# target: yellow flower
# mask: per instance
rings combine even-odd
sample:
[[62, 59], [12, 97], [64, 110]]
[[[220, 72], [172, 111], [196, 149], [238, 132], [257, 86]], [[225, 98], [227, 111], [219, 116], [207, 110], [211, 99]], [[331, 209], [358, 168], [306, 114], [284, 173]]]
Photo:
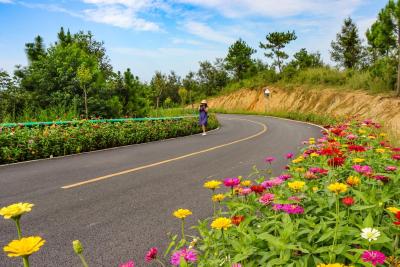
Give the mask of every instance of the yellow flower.
[[386, 137], [388, 135], [385, 133], [380, 133], [381, 138], [382, 137]]
[[301, 173], [305, 172], [305, 168], [299, 167], [300, 168], [295, 168], [294, 171], [297, 172]]
[[297, 157], [296, 159], [292, 160], [292, 163], [299, 163], [303, 161], [304, 161], [304, 157], [302, 156]]
[[312, 157], [318, 157], [319, 155], [320, 154], [314, 152], [309, 155]]
[[215, 229], [223, 229], [225, 230], [232, 226], [232, 222], [231, 219], [223, 217], [220, 217], [216, 219], [211, 223], [211, 227]]
[[77, 254], [81, 254], [83, 251], [83, 247], [80, 241], [78, 240], [74, 240], [72, 243], [74, 252]]
[[376, 139], [376, 137], [372, 135], [369, 135], [368, 138], [371, 139]]
[[4, 252], [8, 253], [8, 257], [26, 257], [38, 251], [40, 248], [45, 242], [45, 240], [38, 236], [30, 236], [32, 237], [23, 238], [16, 240], [11, 241], [10, 243], [3, 248]]
[[315, 186], [316, 187], [312, 187], [313, 192], [315, 192], [319, 190], [319, 188]]
[[220, 202], [226, 197], [222, 194], [217, 194], [212, 196], [212, 201], [215, 202]]
[[361, 163], [365, 161], [365, 159], [361, 158], [355, 158], [351, 161], [353, 161], [353, 163]]
[[315, 144], [315, 138], [309, 138], [309, 144], [312, 144], [310, 145]]
[[192, 214], [192, 212], [190, 210], [186, 209], [179, 209], [177, 210], [172, 214], [176, 217], [180, 219], [183, 219]]
[[364, 134], [367, 132], [365, 130], [361, 129], [358, 130], [359, 134]]
[[242, 181], [241, 184], [242, 186], [249, 187], [252, 183], [252, 181], [248, 180], [244, 180], [246, 181]]
[[392, 213], [397, 214], [395, 213], [400, 212], [400, 209], [395, 207], [388, 207], [387, 210]]
[[346, 181], [347, 184], [351, 186], [356, 186], [360, 184], [360, 178], [356, 176], [349, 176]]
[[289, 182], [288, 185], [289, 188], [295, 191], [299, 191], [305, 186], [305, 182], [301, 181], [295, 181], [293, 182]]
[[35, 204], [27, 203], [17, 203], [10, 205], [1, 209], [0, 210], [0, 215], [5, 217], [4, 218], [4, 219], [8, 219], [13, 218], [11, 219], [17, 218], [26, 213], [31, 211], [31, 209], [34, 205]]
[[337, 183], [330, 184], [328, 187], [329, 190], [337, 194], [346, 192], [348, 188], [349, 187], [345, 184], [336, 182]]
[[386, 151], [386, 150], [382, 148], [379, 148], [374, 150], [378, 153], [385, 153]]
[[221, 182], [216, 180], [213, 180], [209, 181], [205, 183], [204, 184], [203, 186], [208, 189], [209, 189], [213, 190], [218, 189], [221, 184]]

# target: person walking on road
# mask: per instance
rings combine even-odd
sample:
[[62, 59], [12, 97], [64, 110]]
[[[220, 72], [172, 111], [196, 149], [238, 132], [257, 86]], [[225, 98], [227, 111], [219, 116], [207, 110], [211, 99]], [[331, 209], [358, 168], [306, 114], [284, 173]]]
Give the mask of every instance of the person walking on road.
[[206, 134], [206, 128], [208, 121], [208, 107], [207, 102], [206, 100], [202, 100], [199, 109], [199, 123], [202, 128], [203, 132], [202, 135], [205, 136]]

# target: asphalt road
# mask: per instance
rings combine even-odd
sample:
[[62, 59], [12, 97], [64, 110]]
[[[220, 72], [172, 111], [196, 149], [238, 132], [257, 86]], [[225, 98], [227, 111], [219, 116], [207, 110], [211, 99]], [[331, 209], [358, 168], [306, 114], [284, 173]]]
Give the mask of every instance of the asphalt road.
[[[288, 152], [297, 152], [303, 140], [321, 135], [321, 129], [307, 124], [279, 119], [256, 116], [220, 115], [221, 128], [211, 132], [206, 136], [198, 135], [71, 156], [5, 166], [0, 166], [0, 207], [17, 202], [28, 202], [36, 204], [33, 210], [21, 219], [23, 236], [38, 235], [45, 239], [46, 243], [41, 250], [30, 258], [32, 266], [80, 266], [79, 259], [74, 255], [71, 245], [72, 240], [80, 239], [85, 247], [85, 254], [90, 266], [115, 266], [130, 259], [134, 259], [138, 267], [145, 266], [144, 259], [145, 252], [153, 245], [163, 249], [169, 244], [167, 232], [179, 233], [180, 221], [172, 217], [171, 213], [178, 208], [187, 208], [193, 211], [193, 215], [187, 220], [189, 225], [195, 224], [197, 220], [210, 216], [212, 212], [212, 205], [209, 191], [202, 188], [204, 181], [208, 180], [249, 174], [254, 164], [261, 168], [266, 165], [263, 161], [266, 156], [274, 156], [278, 159], [274, 166], [274, 173], [279, 174], [287, 163], [283, 156]], [[13, 221], [0, 219], [0, 246], [2, 247], [17, 236]], [[22, 266], [20, 260], [7, 258], [4, 253], [0, 251], [0, 266]], [[78, 183], [102, 176], [101, 180], [85, 184]], [[131, 170], [120, 175], [112, 175], [126, 170]], [[70, 185], [75, 186], [68, 189], [61, 188]], [[136, 169], [141, 166], [149, 167]]]

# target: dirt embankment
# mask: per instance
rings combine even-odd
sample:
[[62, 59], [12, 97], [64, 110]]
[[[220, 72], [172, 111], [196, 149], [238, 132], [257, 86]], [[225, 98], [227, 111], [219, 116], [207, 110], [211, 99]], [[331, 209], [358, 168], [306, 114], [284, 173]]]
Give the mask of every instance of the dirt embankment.
[[322, 90], [308, 90], [302, 89], [284, 90], [269, 87], [271, 94], [269, 98], [265, 98], [262, 90], [250, 90], [244, 89], [225, 96], [221, 96], [210, 100], [208, 105], [212, 108], [218, 108], [226, 110], [241, 110], [260, 112], [271, 112], [288, 111], [320, 114], [324, 115], [339, 116], [359, 115], [363, 118], [371, 118], [377, 121], [384, 123], [387, 129], [400, 138], [400, 99], [378, 95], [370, 95], [361, 91], [350, 92], [326, 89]]

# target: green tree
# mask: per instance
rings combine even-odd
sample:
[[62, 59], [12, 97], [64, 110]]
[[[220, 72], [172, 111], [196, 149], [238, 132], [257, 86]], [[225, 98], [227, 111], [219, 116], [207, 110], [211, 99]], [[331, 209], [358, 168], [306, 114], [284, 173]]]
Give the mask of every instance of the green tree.
[[199, 63], [200, 67], [197, 73], [197, 78], [199, 85], [199, 89], [198, 96], [200, 97], [205, 96], [209, 96], [214, 95], [221, 91], [224, 86], [226, 86], [229, 80], [228, 75], [220, 59], [216, 59], [215, 65], [208, 61], [204, 61]]
[[312, 68], [322, 67], [323, 66], [323, 62], [321, 58], [321, 56], [319, 52], [314, 53], [310, 53], [304, 48], [303, 47], [300, 51], [296, 52], [293, 56], [294, 59], [288, 64], [292, 66], [297, 70], [301, 69]]
[[36, 36], [33, 43], [26, 43], [25, 45], [25, 49], [28, 59], [29, 62], [31, 63], [40, 59], [40, 58], [45, 56], [46, 54], [45, 45], [44, 47], [43, 38], [39, 35], [37, 36]]
[[77, 72], [77, 76], [80, 85], [83, 90], [84, 97], [85, 111], [85, 116], [87, 120], [88, 118], [88, 100], [87, 102], [88, 88], [89, 88], [93, 78], [92, 71], [89, 67], [86, 66], [86, 64], [82, 64], [78, 69]]
[[357, 68], [362, 60], [363, 54], [363, 49], [361, 40], [358, 33], [358, 29], [356, 25], [350, 17], [345, 19], [340, 33], [338, 33], [336, 37], [336, 41], [331, 41], [331, 59], [339, 64], [339, 66], [349, 69]]
[[187, 89], [188, 93], [189, 102], [192, 107], [193, 108], [194, 108], [193, 103], [193, 92], [195, 92], [198, 90], [199, 86], [198, 82], [195, 79], [195, 73], [191, 71], [190, 71], [182, 81], [183, 87]]
[[[388, 4], [381, 10], [376, 21], [367, 32], [367, 36], [368, 42], [374, 51], [380, 55], [385, 55], [389, 57], [392, 51], [394, 55], [397, 59], [397, 78], [396, 87], [397, 95], [400, 96], [400, 1], [389, 0]], [[389, 59], [385, 61], [391, 61]]]
[[292, 32], [287, 31], [289, 32], [274, 32], [270, 33], [266, 36], [266, 40], [267, 42], [265, 44], [260, 42], [260, 48], [268, 50], [271, 50], [271, 52], [265, 54], [266, 57], [274, 59], [275, 57], [275, 61], [273, 62], [273, 66], [277, 66], [280, 73], [282, 71], [283, 63], [284, 60], [288, 59], [289, 56], [283, 50], [290, 42], [295, 40], [298, 38], [297, 37], [294, 31]]
[[182, 106], [186, 104], [188, 95], [188, 90], [183, 87], [181, 87], [178, 91], [178, 93], [180, 97]]
[[164, 91], [166, 87], [167, 82], [167, 77], [159, 71], [157, 71], [153, 77], [150, 83], [151, 90], [151, 94], [152, 96], [155, 100], [155, 105], [156, 109], [158, 109], [160, 105], [160, 101]]
[[225, 59], [225, 68], [230, 71], [232, 71], [234, 76], [237, 81], [243, 79], [251, 67], [254, 63], [251, 57], [257, 51], [246, 44], [248, 43], [240, 39], [233, 44], [229, 48], [228, 53]]

